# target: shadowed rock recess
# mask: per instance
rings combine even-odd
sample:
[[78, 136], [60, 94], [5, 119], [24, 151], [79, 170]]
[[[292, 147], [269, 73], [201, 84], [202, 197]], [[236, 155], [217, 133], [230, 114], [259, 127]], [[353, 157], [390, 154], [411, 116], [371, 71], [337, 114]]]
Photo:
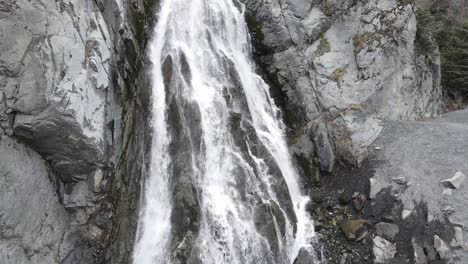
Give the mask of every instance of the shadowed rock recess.
[[[246, 161], [233, 168], [231, 185], [239, 191], [239, 208], [246, 208], [244, 219], [255, 219], [249, 224], [255, 232], [255, 245], [241, 248], [239, 240], [236, 256], [251, 255], [260, 263], [360, 263], [468, 263], [468, 115], [467, 108], [468, 0], [232, 0], [235, 11], [243, 13], [250, 35], [250, 52], [256, 72], [267, 83], [274, 102], [268, 104], [283, 123], [292, 166], [297, 173], [300, 193], [311, 199], [305, 207], [315, 226], [311, 247], [288, 251], [286, 247], [300, 231], [298, 212], [283, 171], [255, 123], [257, 119], [249, 108], [241, 74], [224, 49], [216, 49], [216, 34], [200, 32], [219, 64], [216, 77], [224, 83], [220, 105], [226, 105], [229, 140], [236, 150], [224, 155]], [[173, 264], [200, 263], [207, 259], [203, 231], [220, 238], [225, 230], [215, 225], [202, 187], [195, 176], [206, 168], [198, 167], [202, 158], [209, 156], [202, 109], [187, 94], [193, 92], [184, 85], [196, 78], [191, 54], [171, 49], [160, 63], [166, 95], [167, 112], [159, 116], [154, 110], [152, 40], [158, 37], [155, 26], [160, 19], [162, 0], [0, 0], [0, 264], [134, 263], [137, 240], [146, 229], [138, 226], [146, 205], [144, 192], [149, 180], [155, 154], [151, 148], [160, 138], [154, 137], [154, 117], [164, 116], [170, 141], [166, 150], [171, 159], [170, 170], [170, 242], [165, 253]], [[236, 20], [211, 13], [207, 17], [223, 26]], [[260, 159], [264, 167], [250, 170]], [[223, 261], [230, 264], [228, 252], [224, 252]], [[214, 0], [201, 0], [208, 7]], [[221, 249], [227, 241], [218, 241]]]

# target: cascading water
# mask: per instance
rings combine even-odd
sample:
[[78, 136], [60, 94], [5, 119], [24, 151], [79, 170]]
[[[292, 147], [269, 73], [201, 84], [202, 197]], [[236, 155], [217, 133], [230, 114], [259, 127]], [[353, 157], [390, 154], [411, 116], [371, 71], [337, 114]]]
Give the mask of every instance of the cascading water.
[[154, 39], [151, 44], [151, 58], [153, 65], [153, 130], [152, 162], [149, 175], [145, 183], [145, 192], [133, 260], [134, 264], [165, 263], [224, 263], [253, 264], [292, 263], [302, 247], [313, 255], [311, 245], [314, 235], [313, 224], [305, 208], [309, 200], [307, 196], [301, 194], [298, 175], [292, 164], [285, 140], [284, 127], [279, 117], [279, 112], [269, 93], [269, 88], [255, 72], [253, 63], [250, 57], [250, 41], [243, 13], [244, 6], [235, 0], [163, 0]]

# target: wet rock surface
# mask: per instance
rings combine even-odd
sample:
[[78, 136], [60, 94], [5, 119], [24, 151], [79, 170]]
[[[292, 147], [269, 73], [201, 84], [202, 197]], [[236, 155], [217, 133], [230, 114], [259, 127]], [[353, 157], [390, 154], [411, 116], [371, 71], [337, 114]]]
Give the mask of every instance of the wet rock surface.
[[305, 249], [301, 249], [298, 254], [298, 255], [293, 264], [315, 264], [315, 263], [312, 256]]

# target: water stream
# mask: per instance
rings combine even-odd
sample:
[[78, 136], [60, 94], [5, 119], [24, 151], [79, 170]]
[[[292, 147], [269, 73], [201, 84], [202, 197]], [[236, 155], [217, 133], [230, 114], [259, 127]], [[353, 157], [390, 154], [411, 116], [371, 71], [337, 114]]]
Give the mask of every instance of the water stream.
[[205, 264], [231, 263], [244, 264], [257, 264], [292, 263], [302, 247], [312, 252], [311, 243], [314, 237], [313, 223], [305, 208], [310, 199], [301, 193], [298, 173], [294, 167], [288, 151], [280, 113], [269, 93], [269, 87], [255, 72], [255, 67], [251, 58], [250, 39], [244, 17], [244, 5], [232, 0], [163, 0], [151, 45], [151, 52], [153, 88], [153, 138], [151, 169], [145, 183], [143, 202], [133, 259], [134, 264], [170, 263], [184, 255], [187, 263], [198, 261]]

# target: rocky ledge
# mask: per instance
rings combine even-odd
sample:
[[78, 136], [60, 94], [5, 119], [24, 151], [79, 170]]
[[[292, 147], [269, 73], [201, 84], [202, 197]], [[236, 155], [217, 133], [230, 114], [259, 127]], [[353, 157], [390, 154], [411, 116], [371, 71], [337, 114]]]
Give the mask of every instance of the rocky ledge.
[[[466, 238], [468, 203], [468, 182], [465, 175], [468, 171], [468, 109], [446, 114], [439, 118], [420, 121], [385, 121], [381, 137], [373, 144], [371, 157], [359, 168], [350, 169], [342, 168], [322, 180], [320, 187], [315, 191], [313, 212], [319, 237], [325, 248], [325, 255], [331, 263], [409, 263], [466, 263], [468, 259], [468, 244]], [[332, 254], [337, 248], [340, 254]]]

